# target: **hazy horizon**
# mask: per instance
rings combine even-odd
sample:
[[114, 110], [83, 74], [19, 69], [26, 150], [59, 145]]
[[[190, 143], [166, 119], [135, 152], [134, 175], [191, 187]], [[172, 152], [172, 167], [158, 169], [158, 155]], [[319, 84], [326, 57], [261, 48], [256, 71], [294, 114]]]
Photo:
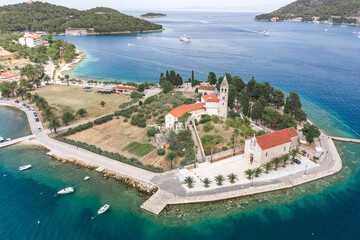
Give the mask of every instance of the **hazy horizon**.
[[[180, 2], [174, 2], [163, 0], [134, 0], [130, 2], [125, 0], [105, 0], [101, 1], [93, 0], [80, 0], [76, 1], [70, 0], [49, 0], [40, 2], [47, 2], [72, 8], [82, 9], [80, 10], [96, 7], [109, 7], [120, 10], [157, 11], [225, 11], [248, 12], [258, 12], [273, 11], [290, 3], [296, 0], [252, 0], [250, 4], [248, 0], [224, 0], [220, 2], [213, 0], [184, 0]], [[26, 1], [12, 0], [2, 0], [0, 5], [6, 5], [20, 3]]]

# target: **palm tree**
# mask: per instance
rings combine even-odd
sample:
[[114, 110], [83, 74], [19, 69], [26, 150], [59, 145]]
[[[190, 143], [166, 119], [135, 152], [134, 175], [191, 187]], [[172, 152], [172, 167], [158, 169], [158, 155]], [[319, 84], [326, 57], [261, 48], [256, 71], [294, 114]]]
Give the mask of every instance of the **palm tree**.
[[274, 166], [274, 170], [277, 171], [278, 166], [280, 163], [281, 162], [281, 158], [277, 157], [274, 158], [270, 161], [272, 162]]
[[244, 174], [248, 177], [246, 178], [251, 179], [254, 173], [254, 170], [250, 169], [248, 169], [244, 171]]
[[216, 181], [218, 185], [222, 185], [222, 182], [226, 180], [225, 179], [222, 175], [219, 175], [215, 176], [215, 181]]
[[187, 184], [188, 188], [192, 188], [194, 183], [195, 183], [195, 179], [193, 177], [189, 176], [184, 179], [184, 183]]
[[0, 88], [1, 94], [3, 97], [9, 97], [11, 93], [10, 89], [7, 87], [4, 86]]
[[35, 94], [36, 95], [32, 95], [32, 102], [36, 103], [34, 102], [36, 102], [39, 97], [40, 99], [40, 96]]
[[40, 109], [38, 110], [44, 110], [47, 106], [48, 108], [48, 102], [44, 99], [46, 98], [41, 97], [38, 97], [35, 102], [36, 106]]
[[171, 170], [172, 168], [173, 161], [177, 158], [177, 153], [173, 151], [170, 151], [167, 155], [165, 159], [168, 163], [169, 161], [171, 165]]
[[69, 86], [69, 82], [70, 76], [66, 74], [64, 77], [66, 81], [68, 86]]
[[21, 87], [16, 90], [16, 94], [17, 96], [21, 96], [22, 100], [24, 100], [24, 95], [26, 94], [26, 90], [22, 87]]
[[267, 162], [268, 163], [265, 163], [264, 167], [266, 175], [267, 174], [269, 173], [269, 169], [270, 171], [273, 165], [273, 163], [271, 162]]
[[210, 186], [208, 185], [211, 184], [211, 180], [208, 178], [206, 178], [201, 181], [205, 184], [204, 185], [206, 188]]
[[51, 120], [54, 116], [54, 113], [50, 107], [46, 107], [42, 113], [42, 117], [45, 123], [46, 122], [51, 122]]
[[49, 76], [47, 75], [45, 75], [43, 79], [48, 85], [49, 83], [50, 79], [51, 80]]
[[254, 170], [255, 177], [259, 177], [260, 175], [263, 171], [260, 167], [256, 168]]
[[285, 168], [287, 163], [289, 159], [289, 154], [284, 154], [280, 156], [280, 157], [282, 163], [282, 167]]
[[53, 129], [55, 134], [58, 132], [55, 130], [58, 130], [56, 129], [60, 127], [60, 122], [56, 116], [52, 118], [49, 123], [48, 127], [51, 129]]
[[18, 85], [19, 84], [15, 81], [11, 81], [13, 82], [10, 82], [9, 86], [9, 90], [10, 90], [13, 96], [14, 98], [15, 96], [15, 90], [17, 89]]
[[32, 100], [31, 102], [32, 98], [32, 94], [28, 92], [25, 94], [25, 96], [30, 102], [31, 104]]
[[104, 107], [106, 103], [103, 101], [101, 101], [100, 104], [103, 108]]
[[289, 153], [291, 157], [291, 164], [294, 164], [294, 160], [296, 157], [300, 158], [301, 156], [298, 149], [292, 149]]
[[36, 87], [39, 87], [41, 84], [41, 80], [37, 78], [38, 79], [34, 79], [33, 81], [33, 85], [34, 83]]
[[26, 88], [27, 88], [31, 91], [34, 87], [34, 86], [31, 82], [27, 82], [26, 84]]
[[87, 114], [87, 110], [85, 108], [81, 108], [77, 110], [76, 114], [82, 117], [86, 115]]
[[237, 175], [233, 173], [230, 173], [227, 177], [230, 182], [230, 183], [234, 183], [236, 179], [237, 180], [238, 179]]

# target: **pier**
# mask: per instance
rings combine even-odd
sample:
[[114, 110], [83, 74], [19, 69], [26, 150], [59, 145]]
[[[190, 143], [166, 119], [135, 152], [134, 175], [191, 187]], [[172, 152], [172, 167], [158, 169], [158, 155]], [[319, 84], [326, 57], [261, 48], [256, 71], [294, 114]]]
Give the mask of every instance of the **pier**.
[[356, 143], [360, 144], [360, 139], [345, 138], [339, 137], [329, 137], [332, 139], [336, 141], [347, 142], [352, 143]]
[[0, 148], [2, 148], [12, 145], [19, 143], [23, 141], [31, 139], [35, 137], [34, 135], [31, 135], [23, 137], [8, 141], [6, 141], [2, 143], [0, 143]]

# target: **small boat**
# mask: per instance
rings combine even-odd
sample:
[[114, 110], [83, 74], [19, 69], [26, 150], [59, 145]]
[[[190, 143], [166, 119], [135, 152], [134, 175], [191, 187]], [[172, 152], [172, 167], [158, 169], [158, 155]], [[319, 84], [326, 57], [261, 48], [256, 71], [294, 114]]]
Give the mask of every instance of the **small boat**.
[[271, 34], [267, 31], [265, 29], [262, 33], [263, 35], [268, 36]]
[[191, 37], [185, 34], [184, 35], [180, 37], [180, 41], [189, 42], [191, 42], [193, 40], [190, 38]]
[[6, 141], [11, 141], [12, 139], [11, 138], [7, 138]]
[[69, 187], [65, 188], [57, 192], [57, 194], [68, 194], [74, 192], [74, 188], [72, 187]]
[[360, 32], [356, 31], [352, 32], [355, 34], [360, 34]]
[[128, 43], [128, 46], [133, 46], [135, 44]]
[[32, 165], [30, 164], [28, 165], [26, 165], [19, 167], [19, 171], [23, 171], [28, 169], [32, 167]]
[[84, 180], [86, 181], [91, 178], [88, 176], [87, 176], [83, 178], [85, 179]]
[[4, 142], [4, 140], [1, 136], [0, 138], [0, 142]]
[[111, 205], [106, 204], [100, 208], [97, 213], [100, 214], [101, 214], [107, 211], [110, 206]]
[[328, 29], [323, 30], [326, 32], [328, 32]]

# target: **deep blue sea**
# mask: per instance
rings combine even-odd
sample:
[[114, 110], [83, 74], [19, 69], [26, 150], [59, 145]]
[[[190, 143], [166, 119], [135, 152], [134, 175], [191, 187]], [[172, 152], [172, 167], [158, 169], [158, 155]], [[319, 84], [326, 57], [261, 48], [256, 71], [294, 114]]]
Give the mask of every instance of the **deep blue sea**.
[[[339, 174], [289, 190], [257, 195], [235, 200], [232, 205], [222, 202], [207, 204], [171, 206], [157, 218], [138, 209], [144, 200], [136, 190], [89, 170], [58, 162], [49, 158], [44, 151], [36, 147], [18, 145], [0, 150], [0, 239], [261, 239], [358, 239], [360, 234], [360, 186], [358, 180], [360, 176], [360, 145], [341, 143], [336, 144], [345, 166]], [[321, 24], [299, 23], [278, 23], [256, 22], [252, 20], [255, 14], [203, 12], [168, 12], [169, 17], [151, 20], [163, 24], [166, 30], [159, 33], [133, 34], [110, 36], [62, 37], [86, 52], [88, 58], [76, 67], [71, 75], [78, 78], [99, 80], [146, 81], [156, 82], [160, 72], [172, 69], [181, 73], [184, 78], [190, 77], [193, 68], [197, 79], [205, 80], [208, 72], [213, 70], [219, 77], [226, 72], [240, 76], [246, 81], [253, 76], [259, 81], [269, 81], [272, 85], [285, 91], [297, 91], [301, 96], [304, 107], [310, 119], [331, 135], [360, 138], [360, 40], [352, 31], [360, 31], [358, 27], [329, 26]], [[28, 126], [24, 123], [18, 123], [19, 112], [0, 107], [0, 135], [13, 137], [19, 132], [26, 134]], [[58, 190], [67, 186], [76, 186], [75, 194], [53, 197]], [[99, 207], [108, 202], [111, 206], [109, 212], [90, 220]], [[33, 164], [33, 169], [21, 173], [16, 169], [27, 162]], [[179, 42], [179, 36], [187, 34], [194, 38], [191, 43]], [[271, 35], [267, 38], [260, 33], [267, 29]], [[81, 179], [87, 175], [92, 177], [87, 183]]]

